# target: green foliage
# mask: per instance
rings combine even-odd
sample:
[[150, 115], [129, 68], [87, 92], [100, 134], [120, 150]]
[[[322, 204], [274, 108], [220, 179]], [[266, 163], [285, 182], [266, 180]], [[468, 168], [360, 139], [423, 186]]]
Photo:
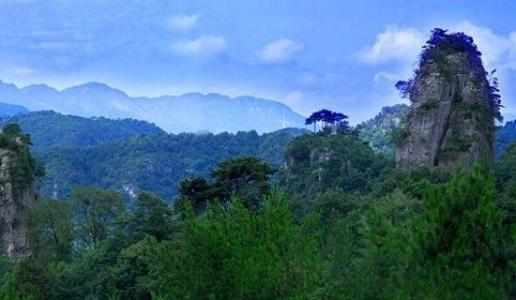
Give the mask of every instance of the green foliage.
[[415, 220], [414, 227], [416, 247], [414, 260], [421, 266], [417, 271], [424, 278], [430, 281], [438, 287], [436, 296], [440, 298], [485, 299], [499, 299], [504, 296], [501, 288], [505, 274], [499, 264], [502, 259], [500, 250], [505, 238], [502, 234], [501, 228], [503, 216], [496, 206], [494, 198], [494, 180], [483, 167], [477, 166], [471, 173], [466, 175], [460, 174], [453, 178], [451, 182], [437, 188], [428, 188], [424, 198], [424, 213]]
[[9, 119], [0, 120], [0, 124], [17, 123], [26, 132], [30, 133], [34, 144], [34, 150], [37, 154], [43, 152], [50, 148], [59, 148], [76, 146], [92, 146], [107, 142], [111, 142], [144, 134], [164, 134], [163, 130], [151, 123], [129, 119], [114, 120], [101, 117], [97, 118], [86, 118], [75, 116], [61, 114], [51, 111], [40, 111], [15, 116]]
[[227, 201], [232, 196], [239, 198], [247, 208], [254, 210], [260, 209], [262, 197], [270, 193], [271, 189], [269, 181], [271, 175], [275, 174], [275, 170], [268, 165], [265, 161], [255, 157], [238, 157], [230, 160], [220, 162], [217, 167], [212, 173], [214, 193], [217, 198]]
[[285, 196], [273, 195], [264, 201], [263, 209], [256, 213], [246, 209], [238, 199], [232, 201], [229, 209], [225, 210], [217, 204], [210, 207], [205, 215], [196, 217], [192, 214], [186, 219], [179, 238], [156, 246], [152, 266], [153, 290], [168, 299], [284, 299], [317, 298], [318, 287], [324, 286], [325, 265], [321, 261], [321, 255], [314, 240], [295, 224]]
[[301, 130], [286, 129], [272, 133], [260, 135], [253, 131], [234, 134], [223, 133], [215, 135], [211, 134], [198, 135], [194, 134], [147, 134], [85, 147], [78, 145], [70, 145], [59, 147], [47, 147], [36, 149], [35, 153], [46, 165], [48, 171], [45, 180], [40, 183], [40, 192], [48, 197], [57, 193], [59, 198], [66, 198], [74, 187], [92, 185], [123, 192], [124, 198], [131, 199], [127, 194], [127, 190], [151, 192], [171, 202], [178, 194], [178, 182], [194, 176], [208, 177], [219, 161], [241, 156], [258, 156], [273, 166], [280, 166], [283, 162], [283, 154], [289, 141], [305, 131]]
[[398, 191], [378, 201], [371, 202], [360, 225], [355, 245], [359, 250], [351, 254], [350, 264], [352, 269], [347, 275], [343, 288], [351, 299], [500, 299], [505, 298], [504, 286], [508, 281], [509, 270], [505, 262], [508, 258], [502, 250], [515, 245], [513, 237], [502, 229], [503, 214], [496, 206], [494, 195], [494, 184], [493, 177], [486, 173], [485, 168], [477, 167], [470, 173], [457, 175], [450, 182], [440, 185], [426, 187], [422, 203]]
[[73, 214], [74, 228], [78, 237], [78, 244], [83, 247], [94, 248], [100, 242], [109, 237], [110, 233], [114, 230], [116, 218], [121, 214], [124, 209], [122, 198], [116, 192], [108, 191], [93, 187], [82, 187], [73, 191], [70, 197], [71, 206]]
[[388, 138], [390, 138], [391, 142], [395, 147], [399, 147], [405, 145], [410, 134], [408, 128], [404, 127], [397, 127], [392, 130], [389, 135]]
[[469, 151], [473, 141], [473, 138], [469, 135], [464, 134], [456, 131], [452, 131], [451, 137], [446, 140], [447, 144], [443, 150], [443, 154], [447, 152], [453, 153], [464, 152]]
[[70, 208], [68, 204], [52, 199], [43, 198], [38, 200], [35, 207], [29, 211], [28, 234], [30, 237], [30, 244], [34, 255], [43, 260], [56, 261], [68, 261], [72, 256], [72, 245], [74, 237], [73, 231], [73, 227]]
[[22, 299], [20, 294], [17, 290], [14, 281], [11, 274], [7, 274], [3, 279], [3, 283], [0, 287], [0, 300], [20, 300]]
[[420, 204], [412, 198], [408, 197], [400, 191], [396, 191], [374, 202], [364, 211], [362, 220], [357, 226], [358, 235], [352, 243], [357, 249], [349, 260], [352, 269], [347, 273], [345, 278], [346, 282], [343, 287], [344, 291], [350, 295], [349, 299], [413, 299], [406, 290], [416, 279], [408, 268], [410, 264], [411, 254], [411, 242], [413, 233], [411, 231], [411, 221], [420, 209]]
[[329, 136], [307, 135], [296, 138], [289, 146], [284, 157], [288, 165], [281, 175], [280, 184], [292, 195], [295, 200], [296, 209], [305, 211], [307, 207], [307, 201], [319, 192], [338, 188], [345, 192], [356, 192], [365, 193], [370, 191], [377, 183], [381, 175], [392, 168], [392, 162], [381, 155], [375, 154], [372, 149], [354, 134]]
[[212, 188], [208, 182], [204, 178], [200, 177], [195, 177], [193, 178], [186, 179], [180, 182], [180, 190], [179, 188], [180, 195], [175, 202], [175, 207], [180, 211], [184, 210], [185, 203], [189, 203], [196, 213], [200, 213], [204, 210], [205, 206], [208, 201], [212, 200]]
[[29, 150], [29, 146], [31, 145], [31, 136], [23, 133], [19, 125], [15, 123], [9, 123], [4, 126], [0, 135], [0, 147], [5, 148], [10, 151], [10, 158], [11, 162], [9, 170], [10, 178], [14, 193], [21, 193], [24, 189], [35, 181], [37, 177], [41, 177], [45, 175], [44, 168], [32, 156]]
[[456, 70], [456, 66], [454, 66], [452, 62], [449, 58], [449, 56], [456, 53], [455, 49], [448, 48], [444, 48], [440, 47], [435, 49], [432, 54], [431, 58], [435, 61], [439, 72], [447, 81], [452, 80], [455, 74]]
[[371, 196], [377, 198], [382, 197], [399, 189], [405, 194], [413, 198], [422, 199], [425, 191], [428, 185], [442, 184], [450, 180], [453, 174], [448, 169], [436, 167], [418, 167], [410, 170], [393, 169], [389, 172], [384, 174], [381, 178], [379, 184], [375, 185], [371, 194]]
[[[380, 179], [385, 183], [374, 186], [373, 193], [327, 188], [308, 200], [305, 214], [298, 218], [291, 207], [292, 201], [280, 193], [266, 197], [259, 210], [248, 209], [237, 197], [226, 203], [212, 201], [201, 214], [195, 213], [190, 201], [185, 203], [180, 217], [161, 200], [150, 193], [138, 194], [134, 212], [105, 209], [121, 201], [114, 193], [88, 187], [74, 192], [69, 202], [44, 200], [34, 209], [31, 228], [38, 237], [34, 246], [34, 255], [15, 264], [13, 269], [9, 263], [0, 264], [1, 296], [7, 299], [128, 299], [198, 299], [499, 299], [514, 295], [516, 288], [514, 281], [516, 238], [514, 207], [500, 200], [511, 197], [495, 197], [494, 180], [485, 168], [476, 167], [472, 172], [459, 174], [449, 181], [449, 174], [438, 170], [423, 169], [405, 173], [390, 172]], [[103, 230], [87, 230], [77, 222], [73, 240], [77, 246], [84, 242], [84, 231], [91, 232], [87, 237], [100, 232], [105, 236], [86, 248], [76, 247], [72, 256], [64, 255], [52, 233], [69, 232], [70, 216], [68, 205], [88, 212], [89, 217], [103, 221]], [[511, 169], [512, 159], [509, 155], [500, 162], [496, 173]], [[511, 190], [509, 177], [500, 181], [501, 191]]]
[[21, 299], [27, 299], [42, 300], [49, 299], [51, 295], [53, 287], [52, 286], [54, 282], [51, 274], [45, 265], [38, 261], [32, 258], [25, 258], [16, 264], [12, 274], [15, 288]]
[[142, 192], [137, 196], [136, 207], [131, 223], [132, 228], [131, 229], [135, 239], [140, 240], [147, 236], [151, 236], [159, 241], [169, 238], [175, 230], [176, 226], [172, 210], [165, 201], [152, 194], [146, 192]]
[[180, 195], [176, 201], [176, 208], [183, 209], [187, 201], [197, 212], [202, 212], [209, 200], [217, 200], [223, 203], [227, 202], [233, 197], [239, 198], [247, 208], [256, 211], [260, 209], [262, 197], [271, 192], [270, 178], [276, 170], [271, 167], [263, 160], [255, 157], [239, 157], [220, 162], [215, 170], [211, 173], [211, 184], [204, 179], [198, 177], [184, 180], [180, 184]]
[[158, 245], [156, 240], [152, 237], [148, 237], [125, 248], [119, 253], [116, 264], [113, 268], [114, 279], [116, 282], [116, 288], [119, 292], [121, 299], [152, 299], [149, 284], [151, 284], [149, 271], [154, 268], [153, 263], [157, 262], [152, 260], [154, 254], [153, 249]]

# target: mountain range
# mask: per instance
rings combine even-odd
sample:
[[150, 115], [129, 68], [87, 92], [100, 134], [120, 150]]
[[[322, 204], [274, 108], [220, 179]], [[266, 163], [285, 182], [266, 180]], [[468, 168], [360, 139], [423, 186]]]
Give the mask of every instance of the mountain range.
[[0, 81], [0, 102], [10, 104], [23, 106], [31, 111], [53, 110], [60, 113], [85, 117], [128, 118], [148, 121], [171, 133], [207, 131], [215, 133], [255, 130], [259, 133], [269, 132], [288, 127], [304, 127], [304, 117], [297, 113], [287, 106], [276, 101], [247, 96], [233, 98], [215, 93], [209, 94], [191, 93], [178, 96], [162, 96], [154, 98], [142, 97], [131, 97], [122, 91], [111, 87], [103, 83], [91, 82], [71, 87], [60, 91], [44, 84], [32, 85], [20, 88], [15, 85]]

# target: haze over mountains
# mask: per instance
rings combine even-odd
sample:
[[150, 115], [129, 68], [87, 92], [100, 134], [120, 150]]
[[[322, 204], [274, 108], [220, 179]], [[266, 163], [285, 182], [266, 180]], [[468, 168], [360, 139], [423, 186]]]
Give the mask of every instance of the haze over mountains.
[[216, 133], [255, 130], [259, 133], [269, 132], [288, 127], [304, 127], [304, 117], [298, 114], [288, 107], [280, 102], [247, 96], [232, 98], [218, 94], [208, 94], [192, 93], [179, 96], [163, 96], [155, 98], [139, 97], [130, 97], [122, 91], [111, 87], [105, 84], [93, 82], [71, 87], [60, 91], [43, 84], [26, 86], [22, 88], [0, 81], [0, 102], [24, 106], [31, 111], [52, 110], [60, 113], [86, 117], [130, 118], [152, 122], [170, 133], [208, 131]]

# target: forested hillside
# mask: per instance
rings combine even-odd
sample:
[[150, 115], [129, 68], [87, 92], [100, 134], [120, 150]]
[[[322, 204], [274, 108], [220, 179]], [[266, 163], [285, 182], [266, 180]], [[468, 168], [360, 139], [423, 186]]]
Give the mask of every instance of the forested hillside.
[[[32, 137], [34, 155], [46, 164], [47, 175], [39, 184], [40, 191], [44, 196], [66, 197], [75, 186], [94, 185], [123, 192], [127, 200], [140, 190], [150, 191], [170, 201], [177, 195], [178, 181], [193, 175], [207, 176], [220, 160], [242, 155], [253, 155], [263, 158], [273, 166], [283, 166], [285, 147], [294, 137], [306, 131], [299, 129], [287, 129], [268, 134], [260, 135], [254, 132], [243, 132], [236, 134], [168, 134], [155, 125], [146, 122], [128, 119], [114, 120], [103, 118], [86, 118], [64, 115], [53, 112], [33, 112], [2, 119], [1, 123], [16, 122]], [[401, 120], [406, 109], [404, 105], [383, 108], [377, 117], [359, 126], [359, 137], [367, 141], [373, 149], [389, 158], [393, 156], [392, 131]], [[516, 128], [509, 122], [497, 132], [497, 150], [501, 151], [512, 141], [516, 140]], [[351, 153], [344, 149], [338, 150], [339, 155], [343, 155], [372, 158], [372, 154], [365, 149]], [[297, 141], [287, 152], [288, 156], [299, 148]], [[357, 137], [350, 140], [350, 142], [361, 144]], [[325, 142], [317, 146], [321, 148], [328, 147]], [[379, 179], [374, 176], [371, 180]]]
[[152, 192], [170, 202], [177, 194], [178, 182], [187, 177], [196, 175], [201, 176], [207, 176], [219, 161], [233, 157], [244, 155], [251, 155], [261, 157], [274, 166], [280, 166], [283, 159], [284, 149], [290, 140], [304, 131], [286, 129], [277, 132], [261, 135], [253, 131], [234, 134], [225, 133], [216, 135], [210, 134], [197, 135], [193, 134], [184, 134], [174, 135], [165, 134], [143, 135], [86, 148], [80, 147], [60, 147], [52, 148], [42, 152], [35, 152], [36, 156], [46, 164], [47, 175], [40, 185], [40, 191], [45, 195], [63, 197], [67, 195], [75, 186], [94, 185], [119, 191], [124, 191], [125, 196], [131, 196], [143, 190]]
[[39, 111], [18, 115], [0, 120], [0, 124], [13, 123], [19, 124], [24, 131], [32, 135], [33, 149], [34, 153], [42, 153], [47, 151], [51, 148], [70, 147], [86, 147], [131, 137], [141, 134], [161, 134], [165, 133], [164, 131], [153, 124], [143, 121], [128, 119], [115, 120], [104, 118], [86, 118], [61, 114], [51, 111]]
[[[206, 295], [213, 299], [394, 299], [510, 299], [516, 292], [513, 261], [516, 238], [514, 231], [515, 170], [516, 148], [511, 146], [494, 168], [496, 179], [489, 167], [479, 165], [468, 171], [454, 175], [427, 168], [407, 172], [395, 169], [351, 132], [335, 134], [321, 133], [298, 137], [289, 147], [288, 184], [276, 186], [291, 191], [293, 195], [274, 192], [271, 176], [274, 171], [262, 159], [243, 157], [219, 162], [208, 180], [201, 180], [196, 176], [181, 183], [180, 201], [171, 206], [157, 196], [143, 192], [137, 195], [132, 209], [128, 209], [119, 193], [91, 187], [75, 189], [66, 200], [40, 199], [29, 215], [29, 232], [32, 255], [15, 263], [2, 259], [0, 271], [0, 299], [165, 299], [206, 299]], [[246, 137], [251, 144], [253, 134], [246, 133], [234, 142]], [[203, 136], [185, 135], [183, 139], [195, 139]], [[134, 154], [140, 156], [143, 152], [135, 150]]]

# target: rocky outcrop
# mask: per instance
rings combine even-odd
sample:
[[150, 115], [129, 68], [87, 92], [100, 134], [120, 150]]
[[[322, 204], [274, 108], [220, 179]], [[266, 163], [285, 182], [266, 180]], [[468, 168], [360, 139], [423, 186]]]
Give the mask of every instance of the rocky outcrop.
[[480, 160], [492, 161], [493, 157], [494, 129], [493, 99], [492, 88], [480, 61], [466, 51], [454, 51], [447, 48], [442, 49], [434, 48], [432, 55], [423, 55], [422, 61], [414, 79], [409, 82], [408, 93], [412, 103], [409, 109], [404, 137], [396, 152], [396, 162], [398, 167], [406, 169], [423, 166], [442, 166], [447, 168], [466, 167]]
[[[30, 254], [29, 241], [27, 232], [28, 210], [34, 206], [36, 198], [36, 191], [33, 179], [34, 174], [33, 169], [31, 164], [24, 164], [28, 162], [33, 162], [28, 151], [28, 147], [27, 142], [18, 137], [11, 140], [2, 133], [2, 143], [8, 143], [0, 148], [0, 228], [4, 253], [12, 260], [17, 260]], [[26, 176], [31, 178], [24, 178], [20, 180], [19, 176]]]
[[18, 193], [14, 192], [9, 172], [10, 167], [14, 162], [12, 153], [8, 150], [0, 150], [1, 163], [0, 164], [0, 179], [2, 183], [0, 186], [0, 221], [1, 227], [3, 248], [7, 256], [13, 260], [17, 260], [29, 254], [29, 244], [27, 236], [26, 219], [26, 215], [27, 209], [33, 206], [35, 199], [35, 189], [34, 184], [31, 184], [23, 190]]

